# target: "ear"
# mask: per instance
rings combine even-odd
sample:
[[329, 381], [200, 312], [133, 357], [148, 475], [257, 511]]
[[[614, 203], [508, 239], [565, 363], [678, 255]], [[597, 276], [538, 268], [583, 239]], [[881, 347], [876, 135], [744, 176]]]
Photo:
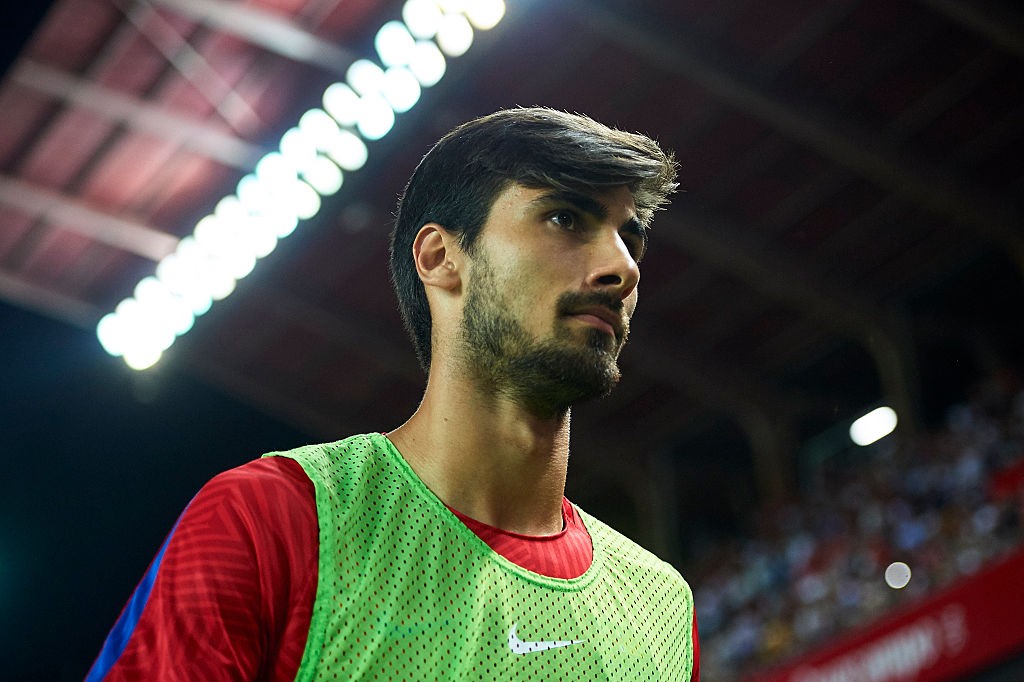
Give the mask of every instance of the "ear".
[[435, 286], [447, 290], [456, 290], [461, 283], [462, 251], [458, 244], [458, 237], [436, 223], [426, 223], [418, 232], [413, 243], [413, 258], [419, 277], [425, 286]]

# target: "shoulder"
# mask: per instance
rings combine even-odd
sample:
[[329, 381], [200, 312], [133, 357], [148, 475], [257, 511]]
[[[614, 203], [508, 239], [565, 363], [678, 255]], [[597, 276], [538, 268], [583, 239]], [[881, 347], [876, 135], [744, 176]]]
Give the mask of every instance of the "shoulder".
[[258, 555], [288, 551], [298, 543], [306, 543], [317, 538], [317, 522], [313, 484], [297, 462], [284, 458], [265, 458], [252, 461], [216, 475], [205, 484], [186, 507], [173, 532], [173, 544], [196, 551], [236, 545]]
[[387, 437], [380, 433], [357, 434], [338, 441], [307, 445], [289, 450], [271, 452], [264, 455], [264, 460], [275, 460], [280, 459], [293, 460], [299, 463], [308, 476], [314, 477], [318, 471], [342, 466], [347, 467], [358, 466], [374, 460], [390, 448]]
[[625, 571], [627, 575], [645, 574], [645, 581], [656, 584], [669, 591], [678, 593], [688, 604], [692, 604], [692, 594], [689, 586], [677, 569], [637, 543], [581, 509], [576, 507], [595, 545], [595, 552], [600, 551], [604, 556], [605, 561], [616, 566], [617, 570]]
[[263, 665], [271, 665], [295, 673], [304, 643], [317, 579], [318, 529], [311, 482], [297, 463], [283, 458], [256, 460], [219, 474], [202, 487], [183, 512], [113, 628], [88, 679], [177, 679], [185, 669], [196, 679], [217, 680], [254, 679]]
[[683, 653], [691, 674], [689, 680], [699, 680], [699, 644], [692, 590], [678, 570], [632, 540], [576, 507], [592, 537], [595, 548], [595, 557], [600, 553], [603, 564], [603, 580], [617, 583], [616, 588], [635, 597], [636, 608], [643, 609], [660, 623], [674, 630], [679, 635], [673, 640], [686, 649]]
[[313, 496], [313, 484], [298, 463], [292, 459], [267, 457], [249, 462], [216, 475], [206, 483], [189, 506], [229, 505], [255, 509], [289, 509], [297, 506], [306, 506]]
[[263, 458], [271, 460], [289, 460], [297, 462], [306, 477], [311, 480], [318, 504], [329, 499], [332, 507], [343, 507], [365, 495], [385, 478], [385, 474], [396, 466], [396, 457], [390, 442], [382, 433], [358, 434], [338, 441], [304, 446], [292, 450], [267, 453]]
[[238, 488], [250, 491], [265, 488], [295, 488], [307, 484], [308, 480], [298, 462], [291, 459], [276, 457], [262, 457], [225, 471], [213, 477], [204, 487], [213, 489], [228, 488]]

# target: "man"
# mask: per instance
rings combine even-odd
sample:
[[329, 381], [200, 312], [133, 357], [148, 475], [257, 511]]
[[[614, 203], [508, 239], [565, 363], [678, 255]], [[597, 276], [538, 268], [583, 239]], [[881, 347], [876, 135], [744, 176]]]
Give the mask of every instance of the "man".
[[620, 376], [616, 360], [628, 334], [651, 217], [676, 187], [674, 161], [648, 138], [607, 128], [587, 118], [546, 109], [512, 109], [471, 121], [446, 135], [422, 160], [401, 198], [392, 241], [391, 269], [402, 313], [428, 377], [423, 400], [408, 422], [386, 434], [370, 434], [270, 455], [216, 477], [190, 503], [119, 619], [90, 674], [90, 679], [238, 679], [682, 680], [698, 678], [696, 629], [690, 589], [676, 571], [564, 499], [571, 405], [609, 392]]

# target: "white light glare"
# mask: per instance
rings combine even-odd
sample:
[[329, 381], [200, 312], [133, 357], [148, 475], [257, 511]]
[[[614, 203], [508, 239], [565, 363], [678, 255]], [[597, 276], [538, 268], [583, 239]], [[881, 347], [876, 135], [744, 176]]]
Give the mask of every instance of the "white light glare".
[[448, 14], [444, 18], [436, 36], [437, 44], [445, 54], [454, 58], [462, 55], [471, 47], [473, 40], [473, 29], [466, 17], [460, 14]]
[[[343, 181], [340, 169], [329, 159], [318, 154], [318, 148], [323, 148], [329, 144], [331, 137], [337, 136], [340, 132], [337, 126], [326, 113], [319, 110], [310, 110], [300, 120], [299, 127], [290, 129], [282, 138], [280, 148], [283, 157], [314, 190], [322, 196], [331, 196], [339, 190]], [[324, 118], [318, 117], [317, 112]]]
[[346, 73], [346, 81], [356, 93], [364, 97], [368, 95], [379, 93], [383, 86], [384, 73], [380, 66], [371, 61], [365, 59], [361, 59], [352, 63]]
[[412, 56], [415, 40], [403, 23], [399, 21], [390, 21], [383, 25], [375, 37], [375, 47], [382, 62], [385, 66], [399, 66], [407, 64]]
[[[276, 247], [279, 233], [260, 215], [250, 214], [237, 196], [230, 195], [221, 199], [215, 208], [213, 215], [222, 221], [232, 224], [236, 227], [238, 237], [240, 241], [238, 247], [239, 251], [250, 254], [257, 259], [263, 258], [270, 254]], [[289, 234], [297, 223], [297, 218], [292, 216], [289, 223], [290, 229], [282, 230]], [[250, 175], [243, 178], [246, 184], [255, 183], [255, 177]]]
[[232, 293], [235, 287], [235, 279], [222, 265], [217, 254], [212, 252], [194, 236], [188, 236], [180, 241], [175, 255], [186, 271], [187, 282], [183, 283], [186, 288], [182, 295], [188, 299], [207, 295], [214, 301], [222, 300]]
[[139, 371], [148, 369], [156, 364], [160, 359], [162, 355], [162, 351], [155, 348], [141, 346], [134, 347], [124, 353], [123, 359], [130, 368]]
[[322, 204], [319, 193], [305, 181], [297, 181], [291, 189], [291, 194], [290, 201], [294, 202], [297, 217], [304, 220], [307, 220], [315, 216], [320, 210]]
[[892, 408], [884, 406], [871, 411], [853, 422], [849, 430], [850, 439], [858, 445], [865, 446], [875, 442], [893, 431], [898, 421], [896, 413]]
[[[104, 347], [112, 346], [130, 367], [139, 370], [145, 369], [156, 363], [164, 351], [173, 343], [175, 336], [160, 319], [159, 312], [141, 303], [133, 297], [122, 301], [111, 315], [105, 317], [103, 323], [105, 340]], [[114, 338], [109, 338], [112, 333]]]
[[125, 348], [125, 339], [126, 331], [121, 317], [114, 313], [109, 313], [100, 319], [97, 325], [96, 331], [98, 339], [106, 352], [114, 357], [123, 355]]
[[404, 113], [413, 107], [419, 99], [421, 94], [420, 85], [415, 76], [405, 67], [392, 67], [385, 72], [383, 94], [392, 109], [397, 113]]
[[412, 35], [419, 39], [432, 39], [438, 31], [443, 15], [435, 0], [408, 0], [403, 7], [402, 16], [405, 23]]
[[[281, 204], [273, 197], [273, 185], [251, 173], [239, 180], [236, 191], [238, 204], [248, 217], [249, 221], [255, 226], [257, 232], [261, 237], [268, 231], [274, 238], [273, 246], [260, 241], [267, 250], [265, 255], [270, 253], [276, 245], [276, 239], [290, 235], [297, 225], [298, 217], [293, 207]], [[259, 257], [263, 256], [256, 252]]]
[[328, 140], [338, 134], [339, 130], [337, 123], [323, 109], [314, 108], [305, 112], [300, 118], [298, 128], [313, 140], [318, 148], [324, 149], [322, 144], [324, 140]]
[[499, 23], [504, 16], [506, 8], [503, 0], [477, 0], [466, 5], [465, 12], [471, 23], [477, 28], [481, 30], [490, 30]]
[[394, 112], [388, 102], [380, 94], [363, 97], [359, 119], [357, 123], [357, 129], [362, 136], [369, 140], [377, 140], [383, 138], [393, 127], [395, 120]]
[[255, 167], [255, 175], [258, 181], [262, 183], [266, 190], [271, 193], [285, 191], [290, 184], [297, 180], [295, 166], [280, 152], [271, 152], [262, 157]]
[[309, 133], [308, 129], [293, 127], [284, 133], [279, 144], [279, 150], [286, 161], [296, 170], [301, 172], [317, 158], [317, 139]]
[[[355, 60], [346, 72], [347, 83], [336, 83], [325, 89], [322, 109], [311, 109], [281, 139], [278, 152], [270, 152], [237, 185], [236, 194], [222, 198], [213, 212], [198, 222], [193, 235], [182, 239], [174, 252], [159, 262], [155, 276], [142, 279], [131, 296], [98, 322], [96, 332], [102, 347], [113, 356], [121, 356], [132, 369], [143, 370], [155, 364], [176, 338], [190, 330], [196, 318], [208, 312], [213, 302], [233, 293], [237, 281], [250, 273], [257, 260], [271, 254], [279, 240], [294, 232], [299, 220], [312, 218], [321, 209], [321, 198], [335, 194], [343, 184], [343, 171], [355, 171], [365, 165], [369, 153], [363, 140], [379, 140], [393, 128], [396, 113], [406, 112], [419, 101], [422, 87], [431, 87], [440, 81], [447, 68], [445, 56], [458, 57], [471, 47], [476, 29], [492, 29], [504, 16], [506, 9], [504, 0], [407, 0], [402, 9], [403, 21], [387, 21], [375, 36], [375, 48], [386, 69], [367, 59]], [[883, 407], [855, 423], [850, 432], [855, 441], [865, 445], [893, 430], [896, 414]], [[854, 433], [861, 423], [882, 410], [889, 411], [891, 424], [885, 432], [862, 443]]]
[[193, 311], [184, 300], [171, 292], [166, 285], [155, 277], [151, 276], [142, 279], [137, 285], [134, 292], [134, 298], [161, 320], [161, 325], [177, 336], [181, 336], [192, 328], [195, 319]]
[[338, 135], [330, 140], [328, 145], [324, 147], [324, 152], [345, 171], [354, 171], [360, 169], [366, 162], [368, 158], [368, 150], [364, 142], [355, 134], [347, 130], [341, 130]]
[[324, 108], [338, 124], [345, 126], [353, 126], [357, 123], [360, 107], [360, 98], [347, 83], [334, 83], [325, 90], [323, 97]]
[[423, 87], [431, 87], [441, 80], [446, 70], [446, 63], [444, 55], [432, 41], [425, 40], [417, 42], [414, 51], [414, 56], [408, 67]]
[[184, 301], [188, 305], [194, 316], [200, 316], [206, 313], [212, 305], [213, 298], [209, 292], [203, 285], [203, 277], [196, 272], [194, 264], [190, 263], [176, 252], [164, 258], [158, 265], [156, 269], [156, 278], [169, 290]]
[[472, 3], [472, 0], [434, 0], [440, 7], [443, 12], [449, 15], [465, 11], [466, 5]]
[[886, 569], [884, 575], [885, 581], [888, 586], [893, 589], [902, 589], [908, 584], [911, 578], [911, 570], [907, 563], [897, 561], [890, 564]]
[[320, 195], [326, 197], [337, 193], [343, 184], [343, 175], [339, 167], [327, 157], [318, 155], [303, 171], [303, 179]]
[[[319, 196], [308, 184], [297, 177], [297, 170], [281, 153], [271, 152], [264, 156], [256, 165], [255, 174], [257, 185], [249, 190], [249, 196], [243, 196], [241, 182], [239, 186], [239, 196], [243, 203], [248, 202], [258, 207], [257, 212], [270, 214], [285, 207], [299, 219], [309, 219], [319, 211], [321, 204]], [[257, 192], [260, 196], [250, 196]]]

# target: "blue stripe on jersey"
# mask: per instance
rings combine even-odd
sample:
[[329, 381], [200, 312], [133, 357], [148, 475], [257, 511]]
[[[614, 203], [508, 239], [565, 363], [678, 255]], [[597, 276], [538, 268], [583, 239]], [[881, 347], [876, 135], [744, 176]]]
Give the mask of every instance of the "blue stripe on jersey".
[[105, 641], [102, 649], [84, 681], [87, 682], [98, 682], [103, 680], [120, 657], [129, 641], [148, 601], [166, 550], [177, 527], [176, 522], [148, 570], [139, 584]]

